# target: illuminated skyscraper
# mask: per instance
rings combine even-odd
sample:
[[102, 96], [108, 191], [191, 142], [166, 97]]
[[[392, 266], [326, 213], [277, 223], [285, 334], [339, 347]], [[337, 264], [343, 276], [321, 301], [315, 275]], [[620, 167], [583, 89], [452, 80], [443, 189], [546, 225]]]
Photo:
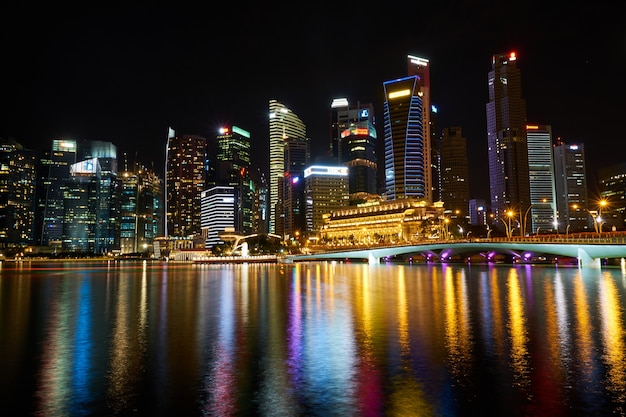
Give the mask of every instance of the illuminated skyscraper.
[[162, 234], [163, 223], [162, 218], [163, 205], [162, 180], [152, 171], [140, 166], [135, 166], [133, 170], [125, 170], [119, 174], [121, 184], [120, 207], [120, 249], [122, 254], [142, 252], [146, 253], [151, 251], [155, 239]]
[[177, 135], [171, 130], [167, 145], [166, 160], [166, 236], [183, 237], [200, 234], [201, 192], [204, 188], [206, 177], [205, 163], [207, 142], [205, 138], [197, 135]]
[[441, 144], [440, 155], [441, 198], [444, 203], [444, 207], [446, 211], [456, 216], [464, 217], [468, 215], [469, 203], [469, 174], [466, 139], [462, 136], [462, 129], [459, 127], [444, 128]]
[[527, 224], [523, 227], [527, 233], [535, 233], [539, 230], [547, 231], [556, 229], [555, 224], [557, 219], [556, 196], [553, 157], [552, 134], [551, 125], [526, 125], [527, 137], [530, 196], [531, 200], [530, 216], [521, 220]]
[[369, 195], [377, 194], [377, 162], [376, 147], [377, 133], [375, 127], [374, 107], [371, 103], [363, 104], [358, 101], [356, 105], [350, 106], [346, 98], [332, 100], [331, 109], [331, 150], [333, 163], [349, 167], [349, 192], [351, 196], [351, 203], [354, 204], [364, 200]]
[[235, 231], [246, 235], [252, 233], [254, 193], [250, 172], [251, 133], [237, 126], [227, 127], [221, 127], [217, 140], [217, 151], [214, 163], [216, 168], [212, 171], [214, 178], [212, 185], [229, 186], [233, 187], [235, 200]]
[[299, 117], [283, 104], [275, 100], [269, 100], [269, 172], [270, 176], [269, 181], [269, 233], [275, 233], [276, 229], [276, 206], [279, 200], [279, 190], [278, 183], [280, 177], [284, 176], [285, 171], [284, 148], [284, 141], [288, 139], [293, 139], [307, 141], [306, 132], [306, 126]]
[[426, 193], [424, 200], [431, 203], [435, 198], [433, 196], [433, 174], [432, 155], [433, 125], [432, 113], [434, 108], [431, 103], [430, 84], [430, 64], [428, 59], [411, 55], [407, 55], [408, 71], [408, 75], [417, 77], [418, 94], [422, 102], [422, 130], [425, 176], [425, 181]]
[[304, 170], [305, 188], [306, 214], [307, 230], [313, 235], [319, 233], [324, 223], [324, 216], [329, 214], [333, 211], [348, 206], [349, 193], [348, 192], [349, 183], [348, 176], [348, 168], [341, 166], [329, 166], [313, 165]]
[[37, 242], [43, 246], [54, 246], [60, 249], [63, 235], [64, 209], [64, 195], [67, 190], [67, 185], [70, 178], [70, 166], [77, 161], [77, 145], [75, 140], [67, 140], [58, 139], [53, 140], [51, 152], [40, 159], [40, 180], [38, 186], [37, 216], [41, 219], [36, 223], [41, 226], [41, 230], [36, 230]]
[[586, 169], [584, 148], [584, 144], [566, 144], [559, 140], [553, 149], [554, 155], [554, 169], [557, 209], [559, 214], [558, 223], [558, 228], [561, 233], [593, 230], [593, 220], [587, 210], [593, 209], [588, 204]]
[[385, 96], [384, 108], [385, 194], [387, 200], [410, 198], [430, 201], [430, 189], [428, 185], [430, 174], [428, 147], [423, 135], [423, 121], [422, 100], [418, 77], [414, 75], [383, 83]]
[[526, 130], [526, 102], [522, 99], [521, 76], [516, 64], [518, 56], [513, 52], [509, 54], [494, 54], [492, 60], [492, 68], [488, 76], [488, 85], [489, 101], [486, 105], [489, 173], [491, 200], [491, 208], [496, 219], [502, 217], [506, 210], [512, 210], [518, 213], [524, 213], [530, 205], [530, 195]]
[[28, 150], [11, 138], [7, 140], [0, 138], [0, 248], [14, 247], [19, 248], [33, 243], [34, 235], [34, 210], [36, 175], [36, 156], [35, 152]]

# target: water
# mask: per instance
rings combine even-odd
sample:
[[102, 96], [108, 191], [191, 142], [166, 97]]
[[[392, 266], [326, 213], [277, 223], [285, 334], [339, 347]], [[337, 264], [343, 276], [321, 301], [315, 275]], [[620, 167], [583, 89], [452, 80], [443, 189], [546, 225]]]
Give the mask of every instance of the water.
[[196, 265], [167, 263], [21, 264], [3, 263], [0, 270], [0, 413], [4, 416], [418, 416], [584, 416], [624, 415], [626, 398], [625, 320], [626, 268], [581, 269], [575, 267], [480, 265], [377, 265], [320, 263], [288, 265]]

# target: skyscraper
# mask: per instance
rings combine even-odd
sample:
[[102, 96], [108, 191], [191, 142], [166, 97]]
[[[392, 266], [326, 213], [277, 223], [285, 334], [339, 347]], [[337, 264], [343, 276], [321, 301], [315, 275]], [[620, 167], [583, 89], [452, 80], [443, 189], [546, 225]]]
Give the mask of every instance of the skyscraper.
[[556, 229], [555, 224], [557, 220], [556, 195], [553, 162], [552, 129], [550, 125], [526, 125], [527, 137], [530, 196], [531, 200], [530, 218], [523, 218], [525, 232], [535, 233], [539, 230], [547, 231]]
[[170, 129], [166, 152], [166, 236], [185, 237], [201, 233], [200, 221], [201, 203], [201, 192], [204, 188], [206, 177], [205, 163], [207, 141], [203, 136], [186, 134], [178, 135]]
[[217, 152], [214, 162], [215, 168], [212, 172], [214, 177], [211, 185], [229, 186], [233, 187], [235, 199], [235, 230], [246, 235], [252, 233], [252, 226], [254, 194], [250, 173], [251, 149], [251, 133], [235, 125], [222, 127], [217, 138]]
[[269, 220], [269, 233], [275, 233], [276, 215], [276, 208], [279, 198], [278, 182], [285, 172], [284, 149], [284, 141], [287, 139], [296, 139], [307, 141], [306, 132], [306, 126], [299, 117], [283, 104], [273, 99], [269, 101], [269, 172], [270, 176], [269, 181], [269, 209], [270, 213]]
[[588, 205], [586, 167], [585, 161], [584, 144], [566, 144], [559, 140], [553, 149], [554, 155], [554, 170], [557, 208], [559, 216], [558, 221], [558, 228], [560, 232], [588, 231], [593, 229], [593, 219], [587, 211], [591, 209]]
[[423, 121], [422, 100], [418, 77], [414, 75], [383, 83], [385, 96], [384, 108], [385, 194], [387, 200], [411, 198], [427, 200], [431, 197], [428, 182], [430, 175], [429, 157], [426, 142], [423, 135]]
[[440, 158], [441, 198], [444, 203], [445, 210], [461, 217], [467, 216], [469, 207], [469, 174], [466, 139], [462, 136], [462, 129], [459, 127], [444, 128], [440, 150]]
[[426, 194], [424, 200], [431, 202], [434, 200], [433, 195], [433, 177], [432, 154], [432, 134], [433, 122], [432, 117], [433, 107], [431, 102], [430, 85], [430, 63], [428, 59], [411, 55], [407, 55], [408, 72], [408, 76], [417, 76], [418, 94], [421, 98], [422, 104], [422, 131], [425, 173], [425, 178]]
[[50, 153], [41, 158], [40, 163], [37, 205], [37, 214], [41, 220], [36, 222], [42, 229], [36, 231], [37, 241], [41, 246], [54, 246], [60, 249], [63, 235], [64, 209], [64, 195], [67, 190], [68, 182], [70, 178], [70, 166], [77, 161], [77, 145], [75, 140], [54, 139], [52, 143], [52, 148]]
[[523, 213], [530, 205], [530, 192], [528, 166], [528, 157], [526, 131], [526, 103], [522, 98], [521, 75], [516, 63], [517, 57], [515, 52], [508, 54], [494, 54], [492, 60], [492, 68], [488, 76], [488, 85], [489, 101], [486, 105], [489, 174], [491, 199], [491, 208], [496, 219], [502, 217], [506, 210], [512, 210], [517, 213]]
[[376, 147], [377, 133], [375, 127], [374, 107], [371, 103], [363, 104], [357, 101], [356, 105], [350, 105], [346, 98], [332, 100], [331, 109], [331, 148], [333, 163], [349, 167], [349, 192], [351, 196], [351, 203], [357, 203], [365, 199], [370, 195], [377, 193], [377, 162]]
[[11, 138], [7, 140], [0, 138], [0, 249], [11, 247], [20, 248], [33, 243], [34, 235], [34, 210], [36, 175], [36, 156], [35, 152], [28, 150]]

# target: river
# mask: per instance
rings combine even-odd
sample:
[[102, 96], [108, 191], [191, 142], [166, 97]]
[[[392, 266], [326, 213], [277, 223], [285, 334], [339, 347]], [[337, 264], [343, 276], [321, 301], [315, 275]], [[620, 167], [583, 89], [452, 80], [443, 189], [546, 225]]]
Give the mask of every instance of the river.
[[464, 416], [587, 416], [626, 415], [626, 268], [622, 266], [583, 269], [551, 265], [384, 264], [336, 263], [201, 265], [169, 262], [11, 263], [0, 264], [0, 412], [4, 416]]

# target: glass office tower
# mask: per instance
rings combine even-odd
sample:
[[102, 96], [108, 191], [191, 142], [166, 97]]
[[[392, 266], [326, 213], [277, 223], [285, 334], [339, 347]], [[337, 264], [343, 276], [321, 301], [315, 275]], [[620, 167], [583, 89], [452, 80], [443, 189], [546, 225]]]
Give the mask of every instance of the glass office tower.
[[270, 213], [269, 220], [269, 233], [276, 233], [276, 206], [279, 201], [279, 178], [284, 176], [285, 171], [284, 148], [284, 140], [291, 139], [310, 141], [306, 136], [306, 126], [298, 116], [290, 109], [278, 101], [273, 99], [269, 101], [269, 209]]
[[522, 97], [521, 78], [520, 71], [517, 67], [517, 56], [513, 51], [510, 54], [494, 54], [492, 60], [492, 68], [488, 76], [488, 85], [489, 101], [486, 105], [489, 175], [491, 200], [491, 208], [495, 219], [502, 218], [507, 210], [515, 211], [517, 217], [530, 206], [530, 194], [526, 129], [526, 104]]
[[384, 109], [385, 191], [386, 200], [393, 200], [406, 198], [427, 199], [429, 192], [426, 178], [431, 167], [426, 163], [429, 159], [426, 155], [427, 151], [423, 134], [422, 98], [420, 96], [419, 81], [416, 75], [389, 81], [383, 83], [385, 96]]

